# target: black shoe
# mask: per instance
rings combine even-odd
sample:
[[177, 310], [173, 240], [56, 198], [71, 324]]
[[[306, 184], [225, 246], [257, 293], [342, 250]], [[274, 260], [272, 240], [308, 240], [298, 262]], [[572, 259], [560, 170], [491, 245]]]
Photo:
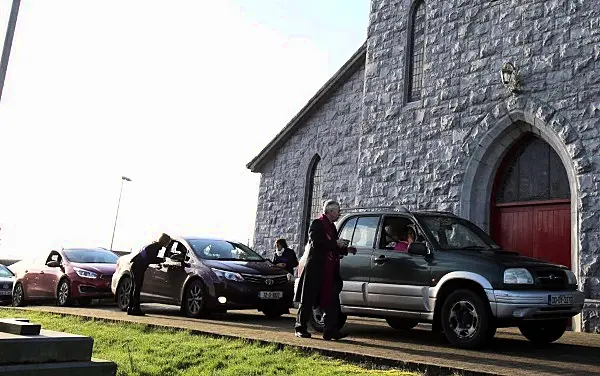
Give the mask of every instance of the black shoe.
[[328, 341], [331, 340], [340, 340], [347, 337], [347, 334], [346, 334], [339, 332], [335, 332], [330, 334], [328, 333], [323, 334], [323, 339]]
[[140, 310], [131, 310], [133, 311], [128, 311], [127, 313], [128, 315], [139, 316], [145, 316], [145, 313]]
[[296, 331], [295, 334], [296, 337], [303, 338], [311, 338], [311, 334], [309, 332], [305, 331]]

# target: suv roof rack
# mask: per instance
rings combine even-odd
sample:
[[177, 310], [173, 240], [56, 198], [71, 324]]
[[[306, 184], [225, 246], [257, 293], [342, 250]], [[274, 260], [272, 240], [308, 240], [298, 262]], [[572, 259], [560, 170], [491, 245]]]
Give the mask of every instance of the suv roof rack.
[[400, 206], [402, 207], [390, 206], [368, 206], [366, 207], [352, 207], [342, 208], [343, 211], [371, 211], [386, 210], [404, 212], [408, 213], [409, 211], [406, 207]]
[[423, 212], [429, 213], [446, 214], [454, 216], [458, 216], [452, 212], [448, 211], [430, 210], [423, 210]]

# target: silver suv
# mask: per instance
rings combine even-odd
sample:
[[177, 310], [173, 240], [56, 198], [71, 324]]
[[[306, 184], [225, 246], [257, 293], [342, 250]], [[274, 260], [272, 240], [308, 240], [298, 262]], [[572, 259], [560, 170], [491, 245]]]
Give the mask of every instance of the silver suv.
[[[421, 322], [432, 323], [433, 330], [443, 334], [456, 347], [469, 348], [479, 347], [495, 336], [496, 328], [517, 326], [525, 337], [535, 343], [548, 343], [558, 340], [566, 330], [570, 318], [581, 312], [584, 300], [583, 293], [578, 290], [575, 274], [566, 267], [501, 249], [488, 234], [469, 221], [449, 213], [429, 211], [411, 212], [405, 209], [396, 210], [372, 208], [357, 210], [343, 216], [337, 223], [340, 237], [351, 240], [351, 245], [357, 248], [357, 254], [344, 257], [341, 262], [341, 273], [344, 283], [340, 298], [341, 302], [340, 329], [344, 324], [347, 315], [382, 318], [394, 329], [409, 330]], [[315, 306], [310, 325], [317, 331], [323, 331], [322, 311]], [[302, 256], [299, 268], [300, 274], [306, 259]], [[406, 235], [412, 231], [412, 238], [407, 240]]]

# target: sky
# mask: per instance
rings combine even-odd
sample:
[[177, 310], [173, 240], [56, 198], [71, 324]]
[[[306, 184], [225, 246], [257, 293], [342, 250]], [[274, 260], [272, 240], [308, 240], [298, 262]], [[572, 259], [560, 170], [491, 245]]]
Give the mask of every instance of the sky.
[[[208, 1], [186, 0], [111, 0], [97, 1], [65, 0], [22, 1], [0, 107], [0, 257], [28, 258], [56, 247], [110, 247], [123, 175], [133, 180], [124, 183], [112, 249], [123, 251], [140, 248], [164, 232], [174, 235], [216, 236], [252, 243], [260, 176], [245, 167], [366, 39], [369, 10], [369, 0], [230, 0]], [[11, 0], [0, 0], [0, 37], [3, 42]]]

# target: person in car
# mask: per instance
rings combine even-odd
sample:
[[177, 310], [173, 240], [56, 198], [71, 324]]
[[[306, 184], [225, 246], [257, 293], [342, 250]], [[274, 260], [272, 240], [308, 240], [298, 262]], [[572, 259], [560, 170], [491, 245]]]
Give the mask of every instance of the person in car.
[[386, 226], [385, 229], [387, 235], [392, 241], [387, 244], [386, 248], [392, 248], [397, 251], [404, 252], [408, 252], [408, 246], [415, 241], [416, 237], [414, 229], [409, 224], [402, 235], [397, 235], [395, 229], [391, 226]]
[[338, 318], [340, 310], [340, 304], [339, 295], [342, 289], [342, 280], [340, 274], [340, 258], [351, 253], [356, 254], [356, 248], [348, 247], [349, 241], [345, 239], [340, 239], [334, 222], [340, 218], [340, 204], [330, 199], [324, 203], [323, 214], [317, 219], [313, 220], [309, 228], [309, 240], [307, 261], [300, 277], [295, 300], [300, 303], [298, 308], [295, 327], [295, 336], [303, 338], [310, 338], [311, 334], [307, 331], [307, 324], [314, 306], [320, 306], [324, 313], [323, 319], [325, 325], [323, 335], [324, 340], [338, 340], [347, 336], [338, 331]]
[[171, 242], [171, 238], [166, 234], [163, 233], [160, 237], [158, 241], [151, 243], [143, 248], [141, 252], [140, 252], [131, 259], [132, 264], [130, 270], [132, 277], [133, 284], [130, 291], [129, 304], [127, 310], [128, 315], [142, 316], [145, 314], [141, 311], [140, 304], [140, 294], [143, 284], [145, 272], [149, 265], [159, 263], [163, 260], [158, 259], [158, 253], [163, 247], [167, 247]]
[[285, 239], [281, 238], [275, 241], [275, 253], [272, 260], [273, 264], [285, 270], [289, 273], [293, 275], [295, 266], [298, 266], [298, 262], [296, 254], [293, 250], [289, 248]]

